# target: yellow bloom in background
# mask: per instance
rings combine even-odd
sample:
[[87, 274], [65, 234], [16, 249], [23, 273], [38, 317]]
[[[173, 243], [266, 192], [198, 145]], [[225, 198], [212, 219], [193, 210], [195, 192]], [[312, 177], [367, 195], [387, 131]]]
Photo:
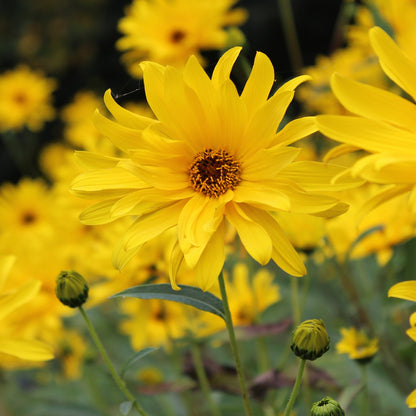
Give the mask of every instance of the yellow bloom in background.
[[[347, 79], [335, 74], [332, 79], [331, 84], [334, 93], [347, 110], [358, 116], [317, 116], [317, 126], [327, 136], [346, 145], [345, 149], [350, 150], [361, 148], [371, 153], [356, 162], [346, 173], [375, 183], [390, 185], [366, 204], [365, 211], [368, 211], [385, 201], [401, 194], [408, 194], [411, 211], [416, 212], [416, 112], [416, 105], [411, 101], [392, 93]], [[371, 43], [380, 60], [380, 64], [386, 74], [398, 85], [414, 99], [416, 98], [416, 62], [410, 60], [386, 33], [376, 26], [370, 32]]]
[[339, 102], [331, 90], [330, 83], [331, 75], [336, 72], [350, 78], [381, 87], [387, 88], [388, 84], [386, 77], [378, 65], [377, 57], [373, 54], [369, 54], [366, 49], [355, 47], [350, 47], [337, 50], [329, 56], [318, 56], [315, 65], [304, 69], [304, 73], [311, 76], [311, 81], [303, 85], [299, 88], [298, 98], [303, 104], [305, 109], [308, 113], [345, 114], [346, 110]]
[[171, 65], [177, 67], [183, 67], [190, 56], [195, 54], [202, 63], [201, 50], [225, 49], [227, 41], [227, 35], [226, 26], [239, 25], [246, 20], [247, 15], [244, 9], [232, 7], [238, 0], [134, 0], [119, 23], [119, 29], [123, 36], [118, 41], [116, 45], [118, 49], [124, 52], [122, 59], [133, 76], [140, 77], [141, 73], [139, 63], [144, 60], [150, 60], [165, 65]]
[[377, 338], [369, 339], [363, 330], [358, 330], [353, 327], [351, 328], [341, 328], [342, 339], [336, 344], [337, 353], [342, 354], [348, 354], [349, 358], [357, 361], [361, 363], [366, 363], [376, 354], [379, 348]]
[[[345, 261], [347, 254], [350, 259], [362, 258], [372, 254], [376, 255], [379, 264], [383, 266], [392, 258], [394, 246], [404, 242], [415, 236], [416, 228], [416, 216], [411, 211], [407, 203], [407, 195], [402, 195], [388, 201], [381, 206], [376, 207], [363, 218], [361, 218], [361, 207], [373, 196], [381, 192], [386, 187], [374, 184], [366, 184], [360, 187], [340, 193], [339, 198], [348, 203], [350, 207], [346, 213], [338, 217], [326, 220], [324, 225], [329, 247], [340, 261]], [[366, 236], [361, 238], [367, 232]]]
[[117, 146], [128, 154], [128, 158], [107, 157], [87, 152], [78, 152], [77, 157], [89, 170], [77, 177], [72, 184], [72, 191], [78, 196], [102, 201], [91, 206], [80, 215], [85, 224], [103, 224], [124, 216], [136, 216], [134, 222], [117, 245], [114, 255], [114, 265], [120, 269], [137, 253], [143, 244], [172, 227], [176, 227], [176, 241], [171, 256], [171, 280], [174, 288], [176, 272], [183, 260], [194, 271], [199, 286], [207, 290], [215, 281], [225, 262], [224, 245], [226, 226], [233, 225], [249, 255], [264, 266], [271, 258], [287, 273], [298, 277], [305, 274], [304, 264], [271, 213], [281, 211], [327, 216], [339, 215], [348, 207], [324, 192], [344, 189], [357, 184], [348, 178], [334, 186], [330, 184], [332, 177], [342, 172], [343, 167], [308, 161], [294, 161], [301, 149], [287, 146], [316, 131], [315, 122], [311, 117], [300, 118], [289, 123], [276, 133], [286, 110], [294, 95], [294, 89], [309, 77], [300, 76], [284, 84], [269, 99], [269, 94], [275, 79], [273, 67], [266, 55], [258, 53], [250, 76], [240, 96], [229, 76], [241, 48], [233, 48], [224, 54], [216, 66], [210, 80], [194, 56], [189, 59], [183, 71], [149, 62], [142, 64], [147, 100], [157, 120], [147, 118], [127, 111], [116, 103], [107, 91], [104, 102], [117, 121], [112, 121], [97, 112], [96, 119], [97, 128]]
[[409, 408], [416, 408], [416, 389], [407, 397], [406, 404], [407, 404]]
[[44, 343], [22, 335], [19, 327], [12, 326], [8, 326], [8, 320], [11, 315], [19, 313], [22, 308], [30, 309], [30, 302], [37, 294], [41, 286], [41, 282], [37, 280], [28, 280], [23, 284], [12, 290], [4, 290], [6, 281], [10, 278], [8, 276], [15, 259], [10, 256], [2, 256], [0, 259], [0, 318], [1, 322], [0, 331], [0, 353], [26, 360], [37, 361], [43, 361], [53, 359], [52, 347]]
[[45, 78], [41, 72], [32, 70], [29, 67], [22, 65], [13, 70], [10, 70], [0, 75], [0, 131], [15, 130], [20, 130], [26, 127], [30, 130], [37, 131], [41, 129], [46, 121], [52, 120], [55, 115], [55, 111], [52, 105], [52, 93], [56, 88], [56, 83], [54, 79]]
[[65, 140], [73, 146], [79, 148], [92, 150], [96, 148], [97, 143], [102, 137], [92, 122], [92, 117], [95, 110], [102, 107], [102, 102], [100, 98], [91, 91], [81, 91], [76, 93], [72, 102], [64, 107], [61, 113], [61, 117], [65, 124], [64, 135]]

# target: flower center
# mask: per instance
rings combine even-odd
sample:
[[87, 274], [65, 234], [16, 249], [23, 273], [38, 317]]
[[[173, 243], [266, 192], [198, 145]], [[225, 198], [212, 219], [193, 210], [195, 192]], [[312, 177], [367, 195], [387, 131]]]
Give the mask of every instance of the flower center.
[[178, 29], [179, 30], [174, 30], [170, 35], [170, 39], [172, 43], [176, 44], [181, 42], [185, 37], [186, 36], [185, 32], [182, 31]]
[[223, 149], [215, 150], [211, 149], [207, 149], [196, 154], [192, 164], [188, 171], [191, 186], [194, 190], [212, 198], [217, 198], [225, 193], [229, 190], [234, 190], [241, 181], [241, 167], [237, 160], [233, 156]]
[[24, 212], [21, 217], [21, 219], [22, 223], [26, 225], [35, 222], [36, 218], [36, 215], [32, 212]]

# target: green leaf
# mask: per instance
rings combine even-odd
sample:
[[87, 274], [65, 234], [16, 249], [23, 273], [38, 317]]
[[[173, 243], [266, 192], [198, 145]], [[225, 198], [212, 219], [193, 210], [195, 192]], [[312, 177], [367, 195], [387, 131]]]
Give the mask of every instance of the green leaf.
[[198, 309], [209, 312], [225, 319], [222, 301], [217, 297], [211, 293], [202, 291], [201, 289], [193, 286], [183, 285], [179, 285], [181, 290], [173, 290], [170, 284], [145, 284], [130, 288], [114, 295], [110, 298], [121, 297], [134, 297], [142, 299], [155, 299], [168, 300], [177, 302], [192, 306]]
[[350, 259], [351, 254], [356, 246], [363, 240], [368, 236], [375, 232], [382, 231], [385, 227], [385, 226], [381, 224], [382, 225], [377, 225], [370, 228], [361, 233], [351, 245], [347, 253], [346, 254], [346, 260]]
[[127, 401], [121, 403], [119, 408], [121, 413], [123, 416], [127, 416], [130, 412], [133, 406], [133, 402], [131, 401]]
[[159, 348], [149, 347], [136, 352], [136, 353], [126, 362], [120, 372], [120, 377], [123, 378], [126, 372], [131, 365], [145, 356]]

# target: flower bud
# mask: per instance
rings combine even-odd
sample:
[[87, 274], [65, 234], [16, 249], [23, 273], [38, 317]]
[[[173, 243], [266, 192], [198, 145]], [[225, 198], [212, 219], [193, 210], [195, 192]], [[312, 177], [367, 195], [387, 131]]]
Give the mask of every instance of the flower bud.
[[88, 297], [88, 293], [89, 289], [86, 281], [83, 276], [78, 273], [74, 271], [61, 271], [56, 280], [56, 286], [55, 291], [58, 298], [63, 304], [73, 308], [78, 307], [85, 303]]
[[315, 403], [312, 406], [310, 416], [345, 416], [345, 412], [338, 403], [338, 402], [329, 397], [326, 397]]
[[293, 332], [291, 348], [295, 355], [303, 359], [311, 360], [312, 361], [318, 358], [326, 352], [329, 348], [330, 339], [327, 333], [325, 325], [322, 320], [314, 319], [303, 321]]

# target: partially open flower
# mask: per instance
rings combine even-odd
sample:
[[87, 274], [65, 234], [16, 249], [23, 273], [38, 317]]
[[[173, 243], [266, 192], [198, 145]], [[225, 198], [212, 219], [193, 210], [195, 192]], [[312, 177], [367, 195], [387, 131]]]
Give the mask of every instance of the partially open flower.
[[55, 291], [58, 298], [63, 304], [73, 308], [78, 307], [85, 303], [88, 297], [88, 293], [89, 289], [86, 281], [83, 276], [78, 273], [74, 271], [61, 271], [56, 280], [56, 287]]
[[310, 416], [344, 416], [345, 414], [344, 410], [341, 407], [338, 402], [333, 399], [329, 397], [326, 397], [315, 403], [312, 406]]
[[296, 328], [293, 334], [291, 348], [295, 355], [303, 359], [312, 361], [323, 355], [329, 348], [330, 339], [327, 333], [325, 325], [323, 321], [319, 319], [311, 319], [303, 322]]

